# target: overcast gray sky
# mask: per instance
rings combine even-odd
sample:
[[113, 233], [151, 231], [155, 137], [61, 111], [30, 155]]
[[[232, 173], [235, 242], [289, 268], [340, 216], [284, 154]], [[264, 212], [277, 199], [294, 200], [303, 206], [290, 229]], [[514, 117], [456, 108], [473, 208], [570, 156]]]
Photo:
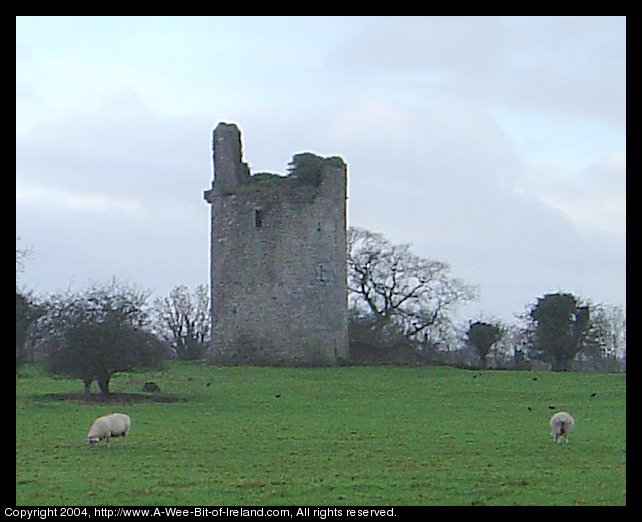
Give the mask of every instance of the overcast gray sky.
[[113, 276], [165, 296], [174, 286], [209, 283], [209, 207], [201, 195], [212, 184], [210, 133], [219, 121], [237, 122], [243, 134], [245, 158], [253, 171], [285, 172], [292, 155], [304, 151], [343, 156], [349, 167], [349, 224], [381, 232], [394, 243], [409, 242], [420, 256], [449, 263], [453, 275], [479, 288], [479, 300], [460, 309], [461, 318], [497, 318], [509, 321], [546, 292], [565, 291], [603, 304], [625, 305], [626, 22], [624, 17], [18, 17], [16, 23], [16, 230], [18, 246], [34, 250], [18, 283], [42, 294], [108, 281]]

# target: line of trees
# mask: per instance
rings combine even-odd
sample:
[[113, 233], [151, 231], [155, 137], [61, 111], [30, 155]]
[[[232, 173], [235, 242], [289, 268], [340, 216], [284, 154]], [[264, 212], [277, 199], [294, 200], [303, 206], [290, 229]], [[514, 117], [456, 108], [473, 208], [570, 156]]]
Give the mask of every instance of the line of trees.
[[506, 325], [498, 321], [474, 321], [463, 330], [451, 320], [456, 307], [475, 298], [476, 290], [450, 274], [450, 267], [444, 262], [423, 259], [415, 255], [408, 244], [394, 245], [382, 235], [358, 228], [348, 230], [349, 331], [353, 358], [365, 362], [419, 362], [483, 368], [492, 360], [494, 367], [513, 368], [548, 365], [552, 371], [564, 371], [578, 367], [598, 369], [613, 369], [619, 366], [619, 360], [626, 357], [626, 323], [622, 309], [583, 301], [572, 294], [562, 292], [547, 294], [537, 299], [520, 318], [518, 324]]
[[[41, 362], [48, 372], [83, 381], [85, 393], [91, 393], [91, 385], [95, 380], [102, 395], [110, 394], [110, 380], [114, 374], [158, 367], [165, 358], [196, 359], [204, 355], [209, 336], [210, 316], [209, 295], [205, 285], [198, 285], [192, 293], [184, 286], [175, 287], [167, 297], [155, 299], [153, 305], [149, 306], [150, 292], [113, 280], [105, 285], [94, 285], [86, 290], [74, 293], [70, 292], [40, 298], [16, 287], [16, 366], [29, 362]], [[24, 269], [24, 261], [31, 253], [27, 250], [16, 247], [16, 269], [17, 277]]]
[[[394, 245], [382, 235], [359, 228], [349, 228], [348, 236], [349, 333], [353, 363], [424, 363], [486, 368], [491, 361], [493, 367], [527, 368], [534, 361], [542, 362], [555, 371], [569, 370], [581, 363], [599, 369], [612, 369], [626, 351], [626, 324], [622, 308], [590, 304], [568, 293], [545, 294], [530, 305], [517, 325], [504, 325], [498, 321], [478, 320], [463, 328], [454, 323], [453, 316], [457, 306], [476, 298], [476, 289], [451, 275], [449, 265], [443, 262], [427, 260], [415, 255], [408, 244]], [[150, 292], [113, 280], [104, 286], [94, 286], [82, 292], [61, 294], [40, 298], [27, 291], [16, 290], [16, 366], [28, 361], [42, 361], [49, 372], [82, 380], [87, 394], [95, 380], [101, 393], [108, 395], [110, 378], [116, 373], [156, 367], [168, 357], [190, 360], [204, 358], [210, 333], [210, 300], [207, 286], [199, 285], [191, 293], [185, 285], [174, 288], [167, 297], [155, 299], [150, 306]], [[24, 270], [24, 261], [30, 253], [16, 248], [16, 274]]]
[[91, 393], [91, 386], [94, 381], [103, 395], [110, 394], [109, 382], [114, 374], [159, 367], [166, 358], [199, 359], [204, 356], [209, 336], [209, 299], [206, 286], [198, 285], [192, 293], [184, 286], [175, 287], [167, 297], [155, 299], [149, 306], [150, 292], [113, 280], [105, 285], [95, 285], [84, 291], [52, 295], [40, 300], [30, 293], [16, 291], [16, 367], [25, 362], [42, 362], [47, 372], [81, 380], [86, 393]]

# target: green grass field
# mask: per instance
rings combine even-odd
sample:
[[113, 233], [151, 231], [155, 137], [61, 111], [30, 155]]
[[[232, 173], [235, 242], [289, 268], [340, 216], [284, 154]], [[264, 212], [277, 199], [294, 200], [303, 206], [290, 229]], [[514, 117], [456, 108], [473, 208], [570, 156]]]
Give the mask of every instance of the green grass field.
[[[185, 400], [169, 403], [91, 404], [42, 398], [46, 394], [82, 391], [81, 381], [48, 378], [33, 367], [26, 367], [16, 382], [16, 505], [357, 505], [622, 505], [626, 503], [625, 465], [626, 461], [625, 374], [486, 371], [481, 372], [444, 368], [349, 367], [311, 369], [222, 367], [173, 362], [162, 371], [114, 376], [111, 386], [112, 392], [139, 392], [145, 379], [159, 383], [162, 392]], [[115, 411], [130, 414], [133, 426], [124, 449], [118, 440], [90, 451], [84, 439], [94, 417]], [[547, 423], [553, 411], [568, 410], [577, 422], [569, 444], [553, 444]]]

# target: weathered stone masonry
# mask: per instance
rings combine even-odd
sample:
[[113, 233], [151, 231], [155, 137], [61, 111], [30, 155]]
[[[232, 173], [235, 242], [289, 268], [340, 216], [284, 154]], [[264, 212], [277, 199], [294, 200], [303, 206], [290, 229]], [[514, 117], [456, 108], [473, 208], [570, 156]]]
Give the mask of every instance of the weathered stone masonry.
[[212, 335], [209, 357], [212, 362], [278, 365], [333, 365], [348, 360], [346, 261], [346, 164], [339, 158], [320, 158], [308, 153], [294, 157], [312, 160], [312, 168], [293, 170], [288, 177], [265, 174], [250, 175], [248, 166], [243, 162], [240, 130], [233, 124], [219, 123], [213, 134], [214, 179], [210, 190], [205, 191], [204, 197], [211, 206], [211, 257]]

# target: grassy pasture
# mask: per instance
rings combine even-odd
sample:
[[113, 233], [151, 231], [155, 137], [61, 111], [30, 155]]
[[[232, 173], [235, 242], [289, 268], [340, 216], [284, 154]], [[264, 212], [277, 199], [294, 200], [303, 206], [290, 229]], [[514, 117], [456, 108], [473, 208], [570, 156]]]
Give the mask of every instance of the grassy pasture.
[[[174, 362], [161, 371], [114, 376], [111, 387], [113, 392], [139, 392], [145, 379], [157, 382], [164, 393], [184, 400], [169, 403], [149, 402], [106, 404], [44, 399], [43, 395], [81, 391], [81, 382], [51, 378], [28, 366], [16, 381], [16, 501], [18, 505], [577, 505], [626, 504], [625, 374], [478, 371], [443, 368], [348, 367], [303, 369], [234, 367], [229, 368]], [[117, 440], [90, 451], [84, 438], [94, 417], [116, 411], [130, 414], [133, 427], [123, 450]], [[555, 445], [549, 435], [548, 418], [556, 411], [568, 410], [577, 421], [569, 444]]]

